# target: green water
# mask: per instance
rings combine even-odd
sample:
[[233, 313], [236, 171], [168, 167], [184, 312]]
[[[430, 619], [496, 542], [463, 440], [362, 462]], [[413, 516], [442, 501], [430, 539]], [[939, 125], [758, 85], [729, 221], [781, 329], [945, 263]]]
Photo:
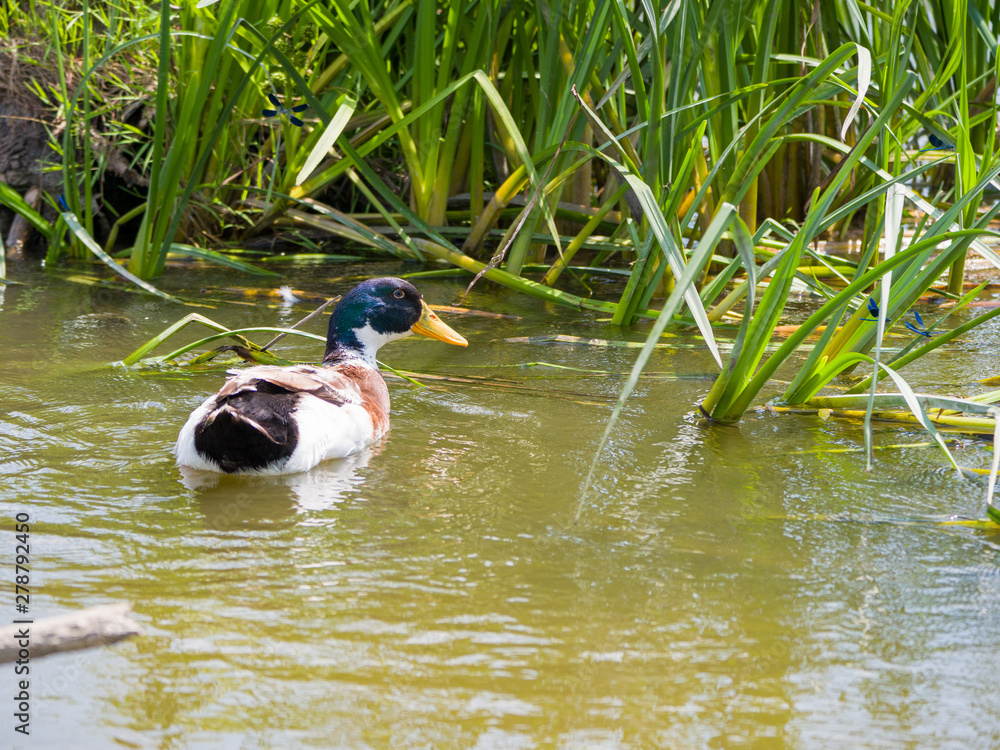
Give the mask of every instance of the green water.
[[[510, 337], [562, 333], [592, 338], [616, 334], [592, 315], [575, 315], [483, 286], [468, 303], [520, 318], [443, 317], [471, 341], [466, 350], [419, 338], [391, 344], [381, 354], [393, 366], [433, 373], [507, 380], [526, 389], [437, 382], [424, 389], [391, 380], [393, 430], [380, 447], [354, 460], [286, 478], [226, 478], [213, 487], [187, 488], [169, 450], [188, 412], [222, 383], [221, 371], [131, 370], [111, 365], [189, 310], [145, 297], [56, 281], [10, 269], [29, 286], [0, 288], [0, 512], [1, 626], [13, 619], [13, 514], [31, 514], [32, 617], [118, 601], [131, 602], [145, 635], [113, 646], [32, 661], [32, 737], [13, 734], [13, 665], [0, 665], [0, 746], [35, 748], [737, 748], [995, 748], [999, 746], [1000, 534], [938, 525], [882, 522], [984, 515], [985, 478], [958, 478], [935, 448], [901, 447], [879, 451], [875, 473], [865, 473], [857, 426], [753, 411], [737, 428], [704, 428], [691, 415], [716, 370], [709, 353], [686, 332], [671, 339], [679, 348], [658, 352], [613, 436], [578, 525], [573, 523], [580, 485], [622, 380], [523, 365], [534, 361], [627, 374], [635, 350], [506, 342]], [[975, 379], [998, 374], [997, 326], [991, 324], [910, 375], [917, 387], [971, 393]], [[199, 311], [229, 326], [290, 324], [312, 307], [225, 303]], [[226, 298], [220, 288], [261, 283], [212, 271], [173, 271], [165, 284], [209, 302]], [[345, 291], [352, 268], [328, 267], [291, 275], [295, 288], [322, 293]], [[417, 282], [431, 302], [456, 304], [463, 282]], [[988, 467], [989, 445], [968, 441], [954, 448], [959, 464]], [[925, 442], [921, 432], [879, 428], [878, 446]], [[320, 353], [303, 340], [279, 344], [279, 353], [306, 359]]]

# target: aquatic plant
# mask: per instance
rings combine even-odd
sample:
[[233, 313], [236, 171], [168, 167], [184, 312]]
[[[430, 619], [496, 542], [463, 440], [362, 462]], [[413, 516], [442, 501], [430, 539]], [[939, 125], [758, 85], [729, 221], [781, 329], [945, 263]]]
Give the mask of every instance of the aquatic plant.
[[[576, 253], [586, 252], [594, 269], [632, 260], [629, 283], [612, 308], [615, 323], [630, 324], [676, 281], [678, 265], [725, 202], [733, 203], [756, 240], [759, 217], [803, 223], [810, 192], [842, 170], [836, 145], [856, 146], [865, 129], [855, 115], [878, 106], [906, 74], [914, 76], [912, 92], [894, 114], [890, 132], [899, 144], [929, 130], [940, 143], [955, 142], [961, 164], [967, 164], [972, 142], [985, 144], [986, 113], [970, 114], [968, 89], [991, 73], [986, 8], [897, 3], [889, 10], [822, 7], [814, 19], [788, 0], [760, 0], [737, 8], [725, 2], [621, 3], [600, 0], [552, 7], [543, 3], [429, 2], [326, 5], [295, 0], [186, 2], [152, 16], [135, 4], [118, 18], [103, 18], [86, 3], [70, 25], [55, 7], [32, 6], [46, 31], [68, 80], [68, 51], [82, 51], [82, 79], [55, 98], [67, 119], [62, 141], [66, 199], [88, 233], [95, 233], [93, 192], [106, 168], [85, 134], [114, 118], [115, 105], [94, 77], [126, 53], [156, 63], [155, 99], [135, 90], [129, 99], [153, 106], [152, 132], [126, 126], [115, 130], [119, 151], [132, 154], [149, 180], [149, 200], [128, 215], [136, 235], [127, 267], [146, 281], [159, 275], [175, 241], [200, 247], [303, 224], [328, 229], [377, 251], [422, 258], [425, 252], [408, 239], [449, 224], [466, 224], [461, 250], [444, 242], [438, 256], [467, 268], [500, 223], [509, 221], [518, 193], [536, 194], [516, 232], [508, 232], [493, 280], [523, 290], [524, 264], [546, 263], [541, 285], [588, 289], [586, 274], [564, 274]], [[852, 206], [824, 229], [843, 235], [855, 216], [865, 215], [865, 263], [879, 234], [872, 189], [879, 177], [858, 169], [830, 198], [833, 207]], [[352, 116], [305, 180], [302, 168], [324, 134], [312, 121], [264, 115], [302, 97], [321, 123], [349, 98]], [[697, 287], [714, 294], [742, 265], [727, 240], [721, 254], [734, 262], [697, 276]], [[323, 202], [323, 192], [342, 180], [370, 211], [363, 215]], [[376, 154], [405, 168], [406, 204], [418, 221], [399, 210], [399, 184], [370, 163]], [[649, 188], [654, 200], [643, 203], [614, 163], [595, 160], [590, 147], [609, 153]], [[890, 151], [883, 137], [865, 149], [880, 169], [888, 167]], [[534, 291], [556, 302], [577, 306], [579, 296]], [[102, 37], [89, 31], [99, 21], [115, 31]], [[853, 67], [843, 52], [854, 44], [859, 58]], [[315, 41], [303, 35], [310, 24], [322, 33]], [[50, 261], [62, 250], [66, 247], [58, 233]], [[603, 125], [579, 114], [589, 106]], [[940, 128], [943, 117], [952, 117], [956, 127]]]

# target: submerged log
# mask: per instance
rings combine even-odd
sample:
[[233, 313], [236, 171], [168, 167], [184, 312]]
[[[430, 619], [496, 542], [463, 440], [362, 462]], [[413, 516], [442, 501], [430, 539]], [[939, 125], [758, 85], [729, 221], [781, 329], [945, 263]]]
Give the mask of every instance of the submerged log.
[[13, 662], [23, 657], [22, 648], [27, 648], [29, 658], [36, 658], [53, 653], [89, 648], [113, 643], [131, 636], [141, 634], [141, 628], [131, 616], [131, 606], [127, 603], [122, 603], [93, 607], [77, 612], [43, 618], [30, 623], [18, 623], [0, 628], [0, 663]]

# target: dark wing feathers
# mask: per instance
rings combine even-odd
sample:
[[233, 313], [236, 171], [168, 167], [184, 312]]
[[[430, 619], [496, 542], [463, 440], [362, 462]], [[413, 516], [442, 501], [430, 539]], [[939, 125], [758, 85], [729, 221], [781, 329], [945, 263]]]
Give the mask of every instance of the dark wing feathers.
[[259, 469], [287, 459], [293, 452], [298, 442], [298, 430], [292, 417], [298, 397], [287, 392], [269, 393], [250, 384], [246, 387], [232, 389], [230, 394], [217, 396], [214, 406], [208, 415], [194, 429], [195, 450], [215, 461], [224, 472]]

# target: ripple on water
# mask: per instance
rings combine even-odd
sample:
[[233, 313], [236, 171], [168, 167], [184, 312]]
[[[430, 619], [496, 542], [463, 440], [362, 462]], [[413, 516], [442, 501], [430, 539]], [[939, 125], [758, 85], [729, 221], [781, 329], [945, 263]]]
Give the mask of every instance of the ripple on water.
[[[557, 397], [560, 389], [614, 397], [622, 380], [529, 378], [541, 393], [443, 384], [424, 390], [392, 382], [393, 431], [372, 453], [288, 478], [185, 477], [174, 465], [169, 450], [188, 412], [221, 383], [222, 372], [190, 375], [106, 367], [180, 317], [177, 307], [130, 296], [119, 305], [131, 328], [86, 318], [86, 293], [39, 286], [29, 316], [8, 297], [0, 315], [0, 344], [13, 338], [0, 411], [0, 504], [32, 509], [40, 608], [72, 609], [114, 598], [132, 601], [146, 637], [97, 652], [66, 692], [51, 692], [40, 728], [57, 748], [69, 732], [86, 732], [95, 744], [237, 746], [251, 732], [260, 746], [378, 747], [835, 747], [996, 747], [1000, 724], [995, 709], [1000, 590], [996, 535], [900, 520], [982, 513], [982, 482], [956, 478], [938, 450], [890, 446], [927, 439], [915, 431], [877, 430], [876, 472], [867, 473], [862, 455], [841, 451], [863, 443], [858, 426], [753, 412], [735, 428], [696, 427], [690, 415], [711, 380], [644, 381], [599, 460], [596, 480], [579, 523], [572, 519], [611, 401]], [[508, 377], [528, 360], [628, 372], [635, 353], [502, 342], [555, 328], [542, 305], [478, 298], [525, 316], [520, 322], [464, 321], [474, 344], [466, 353], [419, 341], [385, 353], [394, 366], [450, 368], [475, 361], [477, 374]], [[695, 373], [715, 371], [703, 350], [658, 352], [656, 369]], [[262, 306], [221, 307], [211, 315], [225, 325], [274, 322], [273, 312]], [[561, 327], [583, 336], [611, 336], [599, 322], [560, 318]], [[988, 464], [988, 450], [960, 448], [962, 465]], [[429, 298], [444, 300], [453, 287], [429, 284]], [[10, 549], [11, 531], [0, 527], [0, 545]], [[302, 276], [300, 286], [320, 285], [319, 277]]]

